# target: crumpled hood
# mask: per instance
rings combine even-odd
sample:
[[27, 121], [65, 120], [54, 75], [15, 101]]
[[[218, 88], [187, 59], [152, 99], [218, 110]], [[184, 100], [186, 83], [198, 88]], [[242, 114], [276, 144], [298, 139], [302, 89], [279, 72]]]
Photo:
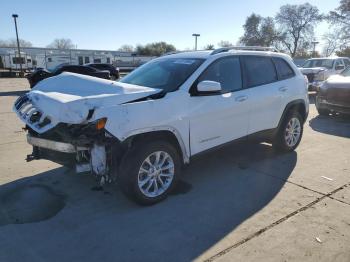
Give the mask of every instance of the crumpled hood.
[[316, 74], [322, 71], [326, 71], [327, 69], [328, 68], [320, 67], [317, 67], [313, 68], [300, 68], [300, 71], [304, 74], [309, 74], [311, 73]]
[[[79, 74], [65, 72], [57, 76], [46, 79], [40, 82], [26, 95], [32, 105], [51, 120], [52, 124], [56, 124], [60, 122], [72, 124], [78, 124], [86, 121], [89, 114], [89, 110], [108, 107], [117, 105], [138, 99], [157, 93], [161, 92], [161, 89], [156, 89], [117, 82]], [[30, 125], [21, 112], [15, 106], [14, 109], [24, 122]]]

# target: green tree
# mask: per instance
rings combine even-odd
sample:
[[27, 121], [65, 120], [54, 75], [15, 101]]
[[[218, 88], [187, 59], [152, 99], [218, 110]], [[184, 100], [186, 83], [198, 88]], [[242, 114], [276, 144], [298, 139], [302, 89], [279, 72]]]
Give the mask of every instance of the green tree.
[[154, 43], [146, 44], [145, 46], [139, 45], [136, 48], [136, 53], [140, 54], [138, 55], [153, 56], [160, 56], [166, 53], [177, 51], [174, 45], [166, 43], [167, 42], [156, 42]]
[[340, 52], [346, 48], [350, 41], [350, 0], [341, 0], [339, 7], [334, 10], [330, 12], [326, 18], [331, 23], [332, 27], [332, 31], [325, 36], [326, 40], [326, 46], [325, 51], [333, 51], [337, 50]]
[[350, 47], [346, 47], [338, 51], [336, 51], [336, 55], [340, 57], [350, 57]]
[[217, 44], [219, 47], [229, 47], [234, 45], [231, 43], [232, 42], [222, 40]]
[[204, 49], [207, 50], [214, 50], [214, 48], [215, 48], [213, 44], [209, 44], [205, 46]]
[[269, 17], [265, 18], [259, 15], [253, 13], [247, 18], [245, 24], [243, 25], [244, 31], [244, 35], [240, 39], [240, 43], [246, 46], [272, 46], [279, 38], [278, 34], [276, 30], [273, 18]]
[[342, 27], [343, 31], [349, 35], [350, 31], [350, 0], [341, 0], [340, 3], [339, 7], [335, 10], [330, 12], [327, 18], [332, 24], [339, 25]]
[[309, 4], [309, 3], [298, 5], [292, 5], [288, 4], [280, 7], [280, 12], [276, 15], [275, 19], [279, 26], [279, 32], [280, 40], [282, 44], [288, 51], [293, 58], [297, 53], [299, 48], [303, 47], [309, 44], [313, 38], [314, 34], [314, 28], [321, 20], [322, 22], [323, 16], [319, 12], [318, 8]]

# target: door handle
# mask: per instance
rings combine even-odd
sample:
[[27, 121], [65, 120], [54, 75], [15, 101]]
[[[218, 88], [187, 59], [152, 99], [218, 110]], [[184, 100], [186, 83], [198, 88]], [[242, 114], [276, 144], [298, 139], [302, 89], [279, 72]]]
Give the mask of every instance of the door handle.
[[288, 88], [283, 86], [284, 87], [280, 87], [279, 90], [279, 91], [284, 92], [285, 92], [289, 89]]
[[248, 99], [248, 97], [243, 95], [244, 96], [239, 96], [235, 98], [235, 101], [240, 102], [242, 102]]

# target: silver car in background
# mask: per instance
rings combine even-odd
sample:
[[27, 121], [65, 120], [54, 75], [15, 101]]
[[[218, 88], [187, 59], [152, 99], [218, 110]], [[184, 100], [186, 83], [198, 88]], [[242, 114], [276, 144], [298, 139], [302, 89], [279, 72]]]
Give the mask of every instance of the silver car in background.
[[330, 76], [338, 74], [343, 71], [346, 67], [350, 66], [350, 59], [346, 57], [328, 57], [326, 58], [313, 58], [306, 61], [300, 69], [303, 74], [308, 78], [309, 84], [309, 88], [308, 86], [309, 91], [317, 91], [323, 82]]

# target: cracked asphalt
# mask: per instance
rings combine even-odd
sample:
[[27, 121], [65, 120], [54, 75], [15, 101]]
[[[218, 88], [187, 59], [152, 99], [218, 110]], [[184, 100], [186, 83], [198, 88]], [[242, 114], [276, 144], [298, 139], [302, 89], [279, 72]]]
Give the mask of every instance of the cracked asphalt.
[[43, 160], [26, 163], [25, 158], [32, 150], [26, 143], [22, 124], [11, 110], [15, 99], [29, 89], [25, 79], [0, 79], [0, 261], [115, 261], [345, 261], [350, 262], [350, 118], [338, 116], [318, 117], [311, 95], [310, 115], [305, 125], [303, 141], [295, 152], [281, 155], [274, 153], [269, 144], [234, 145], [196, 158], [184, 171], [183, 179], [176, 190], [166, 201], [151, 207], [140, 207], [125, 199], [118, 188], [112, 184], [98, 189], [94, 180], [90, 175], [79, 175], [59, 165]]

